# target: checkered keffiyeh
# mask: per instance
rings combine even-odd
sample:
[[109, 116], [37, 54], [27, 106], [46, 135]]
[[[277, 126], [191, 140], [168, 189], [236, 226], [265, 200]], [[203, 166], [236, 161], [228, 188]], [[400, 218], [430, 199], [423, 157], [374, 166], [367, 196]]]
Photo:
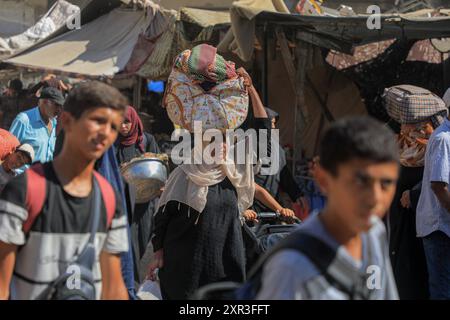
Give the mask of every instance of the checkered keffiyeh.
[[448, 110], [442, 99], [433, 93], [426, 89], [410, 85], [398, 85], [385, 89], [383, 96], [387, 112], [389, 116], [401, 124], [412, 124], [431, 120], [436, 128], [448, 114]]

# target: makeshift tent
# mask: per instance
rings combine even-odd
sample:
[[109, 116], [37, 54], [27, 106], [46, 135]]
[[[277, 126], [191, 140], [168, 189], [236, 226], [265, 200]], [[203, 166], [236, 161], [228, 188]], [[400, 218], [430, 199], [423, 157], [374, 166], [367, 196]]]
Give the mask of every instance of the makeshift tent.
[[348, 17], [310, 16], [291, 14], [283, 8], [278, 0], [242, 0], [234, 3], [230, 11], [232, 26], [227, 36], [220, 45], [221, 51], [232, 50], [244, 60], [250, 60], [254, 49], [255, 31], [256, 26], [267, 27], [277, 25], [296, 29], [302, 32], [295, 36], [307, 42], [323, 47], [349, 53], [354, 46], [384, 40], [396, 38], [423, 39], [445, 37], [450, 36], [450, 16], [428, 17], [408, 14], [396, 15], [379, 15], [381, 29], [368, 29], [368, 16], [361, 15]]
[[[377, 15], [381, 23], [381, 29], [372, 29], [367, 28], [368, 16], [359, 15], [346, 17], [318, 16], [308, 16], [289, 13], [279, 0], [242, 0], [234, 3], [230, 11], [232, 26], [219, 46], [221, 52], [232, 52], [245, 61], [255, 60], [255, 68], [259, 73], [261, 92], [265, 104], [281, 113], [280, 124], [282, 142], [294, 145], [294, 157], [297, 161], [301, 159], [301, 152], [305, 151], [307, 156], [313, 155], [317, 148], [318, 127], [317, 112], [321, 113], [320, 120], [324, 125], [346, 114], [365, 113], [363, 105], [355, 100], [361, 101], [361, 97], [353, 81], [336, 71], [337, 77], [346, 84], [346, 95], [351, 97], [350, 101], [354, 107], [348, 108], [347, 101], [335, 95], [335, 91], [324, 85], [328, 70], [320, 61], [324, 60], [323, 54], [330, 49], [349, 54], [356, 46], [393, 39], [401, 39], [418, 40], [450, 36], [450, 19], [445, 10], [441, 10], [440, 16], [430, 17], [410, 14], [394, 15]], [[438, 55], [427, 47], [427, 41], [416, 44], [410, 60], [435, 60]], [[365, 56], [370, 59], [374, 51]], [[317, 80], [313, 80], [313, 76], [320, 76]]]
[[[381, 54], [395, 42], [395, 40], [386, 40], [356, 47], [352, 55], [345, 54], [340, 52], [333, 51], [329, 53], [326, 59], [329, 64], [340, 70], [374, 59]], [[418, 41], [414, 44], [409, 53], [406, 61], [420, 61], [438, 64], [442, 63], [444, 59], [442, 52], [438, 51], [432, 44], [430, 39]]]
[[143, 77], [153, 79], [167, 79], [172, 67], [174, 59], [179, 53], [186, 49], [190, 49], [196, 45], [202, 43], [208, 43], [214, 45], [219, 43], [221, 34], [224, 34], [228, 29], [230, 25], [229, 12], [189, 8], [181, 8], [178, 15], [173, 11], [166, 13], [167, 25], [167, 29], [159, 36], [148, 37], [150, 41], [154, 41], [155, 46], [150, 56], [143, 66], [136, 73]]
[[123, 8], [116, 8], [110, 12], [83, 26], [83, 28], [66, 33], [46, 43], [27, 53], [9, 59], [5, 62], [16, 66], [58, 72], [77, 76], [81, 75], [98, 77], [99, 76], [111, 76], [123, 70], [129, 61], [140, 34], [148, 28], [158, 9], [154, 8], [149, 8], [150, 15], [146, 16], [146, 11]]
[[[304, 82], [304, 93], [301, 101], [300, 108], [296, 108], [298, 96], [297, 88], [293, 86], [287, 73], [284, 59], [281, 50], [276, 50], [276, 41], [272, 41], [268, 44], [270, 53], [267, 63], [267, 71], [270, 75], [267, 80], [268, 94], [266, 105], [279, 113], [280, 117], [277, 127], [279, 128], [280, 140], [282, 144], [292, 147], [296, 146], [298, 152], [302, 151], [302, 156], [309, 158], [317, 154], [319, 137], [332, 121], [347, 115], [368, 114], [358, 88], [353, 81], [324, 62], [319, 48], [308, 45], [305, 57], [306, 63], [302, 67], [306, 70]], [[262, 65], [264, 56], [262, 51], [256, 51], [255, 65]], [[296, 109], [301, 113], [296, 124], [295, 117]]]
[[143, 10], [137, 9], [117, 8], [110, 12], [85, 25], [79, 30], [71, 31], [44, 43], [32, 50], [6, 60], [5, 62], [13, 66], [38, 70], [44, 70], [79, 77], [126, 77], [134, 75], [152, 79], [164, 79], [169, 75], [174, 58], [179, 52], [192, 47], [199, 43], [207, 42], [215, 45], [219, 42], [220, 34], [226, 32], [230, 24], [228, 12], [184, 8], [178, 13], [172, 10], [166, 10], [150, 1], [142, 3], [148, 6]]

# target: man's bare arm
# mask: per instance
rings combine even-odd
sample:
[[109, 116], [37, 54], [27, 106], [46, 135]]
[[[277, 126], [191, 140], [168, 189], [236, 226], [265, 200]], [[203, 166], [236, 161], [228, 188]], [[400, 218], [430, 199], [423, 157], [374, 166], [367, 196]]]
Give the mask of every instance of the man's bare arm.
[[102, 250], [100, 257], [100, 262], [102, 277], [102, 293], [101, 300], [128, 300], [128, 293], [123, 280], [121, 272], [121, 265], [120, 256], [115, 254], [110, 253]]
[[8, 300], [10, 292], [9, 291], [11, 279], [13, 272], [16, 259], [16, 255], [17, 247], [16, 245], [8, 244], [0, 241], [0, 300]]

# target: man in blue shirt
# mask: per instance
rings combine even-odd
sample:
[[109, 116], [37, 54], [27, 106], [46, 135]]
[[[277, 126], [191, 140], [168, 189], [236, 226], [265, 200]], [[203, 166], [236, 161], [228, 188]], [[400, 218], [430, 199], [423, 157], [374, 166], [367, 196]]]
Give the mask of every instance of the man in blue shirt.
[[450, 182], [450, 119], [445, 119], [444, 123], [435, 130], [428, 141], [425, 159], [425, 164], [420, 197], [417, 208], [416, 223], [417, 236], [423, 239], [424, 249], [426, 258], [429, 277], [429, 290], [431, 299], [450, 299], [450, 194], [448, 186]]
[[[10, 132], [16, 136], [21, 144], [27, 143], [31, 145], [35, 152], [35, 157], [34, 162], [39, 162], [44, 163], [52, 160], [56, 141], [56, 126], [57, 122], [56, 118], [61, 111], [64, 103], [64, 98], [61, 92], [55, 88], [47, 87], [42, 90], [39, 99], [38, 106], [18, 114], [14, 120], [10, 128]], [[25, 166], [15, 171], [19, 174], [23, 172], [28, 166]]]

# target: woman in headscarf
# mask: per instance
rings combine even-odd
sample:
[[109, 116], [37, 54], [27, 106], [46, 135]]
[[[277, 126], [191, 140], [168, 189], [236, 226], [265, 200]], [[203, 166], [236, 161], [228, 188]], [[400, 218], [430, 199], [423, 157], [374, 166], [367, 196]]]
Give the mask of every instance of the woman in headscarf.
[[[242, 226], [245, 210], [251, 206], [255, 192], [254, 172], [250, 160], [243, 164], [236, 164], [232, 161], [220, 164], [181, 164], [171, 173], [159, 202], [155, 220], [155, 234], [152, 240], [154, 248], [154, 256], [149, 267], [149, 278], [156, 279], [155, 270], [159, 267], [159, 277], [163, 299], [187, 299], [201, 286], [218, 281], [232, 281], [241, 282], [245, 280], [246, 265]], [[244, 83], [248, 88], [255, 118], [254, 125], [255, 129], [265, 129], [270, 133], [271, 123], [257, 93], [245, 71], [240, 72], [245, 79]], [[222, 150], [222, 155], [227, 153]]]
[[154, 137], [149, 133], [145, 133], [143, 124], [139, 116], [136, 111], [132, 106], [128, 106], [126, 110], [123, 123], [120, 130], [116, 145], [117, 149], [117, 157], [120, 164], [126, 162], [147, 152], [159, 153], [159, 148]]
[[[130, 184], [125, 184], [127, 207], [129, 215], [129, 219], [134, 259], [135, 277], [137, 282], [141, 282], [139, 268], [140, 262], [149, 244], [152, 231], [153, 224], [152, 224], [155, 207], [158, 201], [157, 198], [151, 201], [144, 203], [135, 203], [135, 190]], [[147, 152], [155, 153], [159, 153], [160, 151], [155, 139], [151, 134], [144, 132], [143, 124], [136, 111], [132, 106], [128, 106], [126, 110], [123, 123], [119, 131], [118, 138], [115, 145], [116, 149], [116, 155], [119, 165], [129, 161]]]

